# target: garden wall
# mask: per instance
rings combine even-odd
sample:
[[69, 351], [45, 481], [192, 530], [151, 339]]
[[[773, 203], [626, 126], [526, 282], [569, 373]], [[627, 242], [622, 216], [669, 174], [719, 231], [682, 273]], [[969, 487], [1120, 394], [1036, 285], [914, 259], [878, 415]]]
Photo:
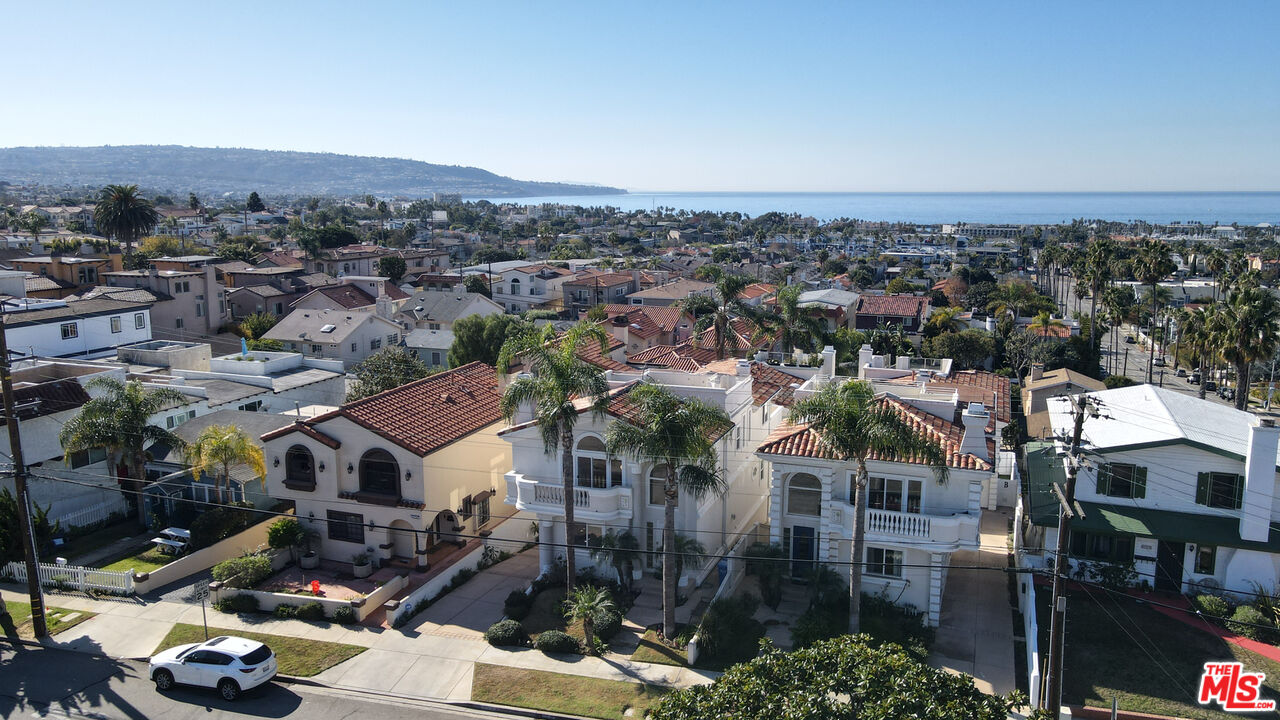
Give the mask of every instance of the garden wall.
[[1031, 707], [1038, 707], [1041, 688], [1041, 676], [1038, 646], [1038, 625], [1036, 607], [1034, 576], [1030, 574], [1019, 574], [1018, 579], [1018, 603], [1023, 621], [1023, 629], [1026, 645], [1026, 662], [1030, 703]]
[[[267, 543], [267, 530], [279, 517], [272, 517], [237, 534], [178, 559], [153, 572], [136, 575], [134, 582], [134, 593], [143, 594], [211, 568], [218, 563], [265, 547]], [[272, 558], [274, 567], [278, 558]]]
[[234, 588], [215, 583], [210, 584], [210, 600], [214, 602], [240, 595], [250, 595], [257, 598], [259, 612], [271, 613], [278, 605], [292, 605], [299, 606], [312, 602], [318, 602], [324, 609], [326, 618], [331, 618], [338, 607], [350, 607], [355, 611], [357, 623], [363, 621], [366, 617], [401, 590], [406, 584], [406, 579], [397, 575], [364, 598], [362, 603], [358, 600], [344, 600], [287, 593], [280, 593]]
[[475, 547], [445, 570], [420, 587], [404, 599], [400, 600], [395, 608], [388, 608], [386, 622], [394, 628], [401, 615], [407, 614], [411, 616], [424, 601], [435, 597], [464, 569], [476, 570], [485, 550], [485, 542], [476, 542]]

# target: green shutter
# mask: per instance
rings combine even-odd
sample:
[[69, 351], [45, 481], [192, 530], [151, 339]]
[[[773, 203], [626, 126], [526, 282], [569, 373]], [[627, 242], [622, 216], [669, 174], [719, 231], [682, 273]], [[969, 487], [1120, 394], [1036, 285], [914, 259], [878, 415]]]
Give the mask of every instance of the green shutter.
[[1099, 496], [1107, 496], [1109, 492], [1110, 476], [1111, 471], [1109, 463], [1099, 468], [1097, 472], [1097, 480], [1096, 491]]
[[1244, 490], [1245, 478], [1241, 475], [1235, 475], [1233, 507], [1235, 509], [1241, 509], [1242, 505]]
[[1147, 468], [1144, 466], [1136, 466], [1133, 471], [1133, 475], [1131, 483], [1132, 493], [1132, 498], [1139, 499], [1145, 498], [1146, 494], [1147, 474]]
[[1208, 505], [1209, 498], [1210, 478], [1210, 473], [1206, 472], [1200, 472], [1197, 476], [1195, 503], [1202, 505]]

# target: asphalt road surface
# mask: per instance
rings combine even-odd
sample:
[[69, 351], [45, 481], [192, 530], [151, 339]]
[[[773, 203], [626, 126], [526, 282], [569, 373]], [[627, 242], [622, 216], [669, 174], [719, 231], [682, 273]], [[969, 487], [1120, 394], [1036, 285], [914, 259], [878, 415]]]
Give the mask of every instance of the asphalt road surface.
[[91, 718], [95, 720], [138, 720], [161, 717], [165, 720], [220, 720], [234, 718], [306, 718], [310, 720], [341, 720], [354, 717], [375, 717], [379, 720], [481, 720], [511, 717], [428, 702], [273, 681], [244, 695], [234, 703], [223, 701], [212, 689], [180, 688], [161, 694], [147, 678], [147, 664], [55, 649], [0, 646], [0, 718]]

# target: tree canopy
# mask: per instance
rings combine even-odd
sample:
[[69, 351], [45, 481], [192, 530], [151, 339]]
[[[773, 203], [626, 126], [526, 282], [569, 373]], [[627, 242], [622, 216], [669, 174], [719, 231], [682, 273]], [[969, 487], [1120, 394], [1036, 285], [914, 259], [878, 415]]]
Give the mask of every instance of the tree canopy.
[[434, 370], [403, 347], [394, 346], [382, 349], [371, 355], [352, 369], [355, 380], [346, 398], [348, 402], [356, 400], [398, 387], [433, 374]]
[[252, 191], [249, 195], [247, 200], [246, 207], [249, 212], [263, 212], [266, 208], [257, 191]]
[[392, 283], [399, 283], [407, 270], [407, 266], [405, 260], [401, 257], [394, 255], [389, 255], [379, 258], [377, 265], [377, 271], [379, 275], [389, 278]]
[[952, 358], [955, 370], [971, 369], [981, 364], [995, 352], [995, 341], [990, 332], [977, 329], [967, 329], [959, 332], [947, 332], [925, 340], [922, 346], [925, 356], [935, 358]]
[[495, 314], [487, 316], [473, 315], [459, 319], [453, 326], [454, 340], [448, 354], [449, 365], [455, 367], [476, 361], [492, 365], [496, 363], [500, 349], [508, 339], [532, 330], [532, 325], [513, 315]]

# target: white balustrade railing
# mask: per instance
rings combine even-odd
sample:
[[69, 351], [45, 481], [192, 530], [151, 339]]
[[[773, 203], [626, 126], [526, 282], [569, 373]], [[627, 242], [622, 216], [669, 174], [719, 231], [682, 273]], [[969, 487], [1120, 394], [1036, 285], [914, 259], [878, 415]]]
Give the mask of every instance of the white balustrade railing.
[[930, 538], [931, 518], [927, 515], [872, 509], [868, 509], [867, 522], [867, 533], [926, 539]]
[[[558, 482], [538, 482], [517, 473], [508, 473], [506, 477], [507, 483], [507, 502], [515, 504], [522, 509], [553, 512], [564, 507], [565, 498], [563, 485]], [[630, 488], [618, 486], [607, 488], [576, 487], [572, 489], [572, 498], [575, 508], [583, 511], [605, 514], [627, 514], [631, 509]]]

